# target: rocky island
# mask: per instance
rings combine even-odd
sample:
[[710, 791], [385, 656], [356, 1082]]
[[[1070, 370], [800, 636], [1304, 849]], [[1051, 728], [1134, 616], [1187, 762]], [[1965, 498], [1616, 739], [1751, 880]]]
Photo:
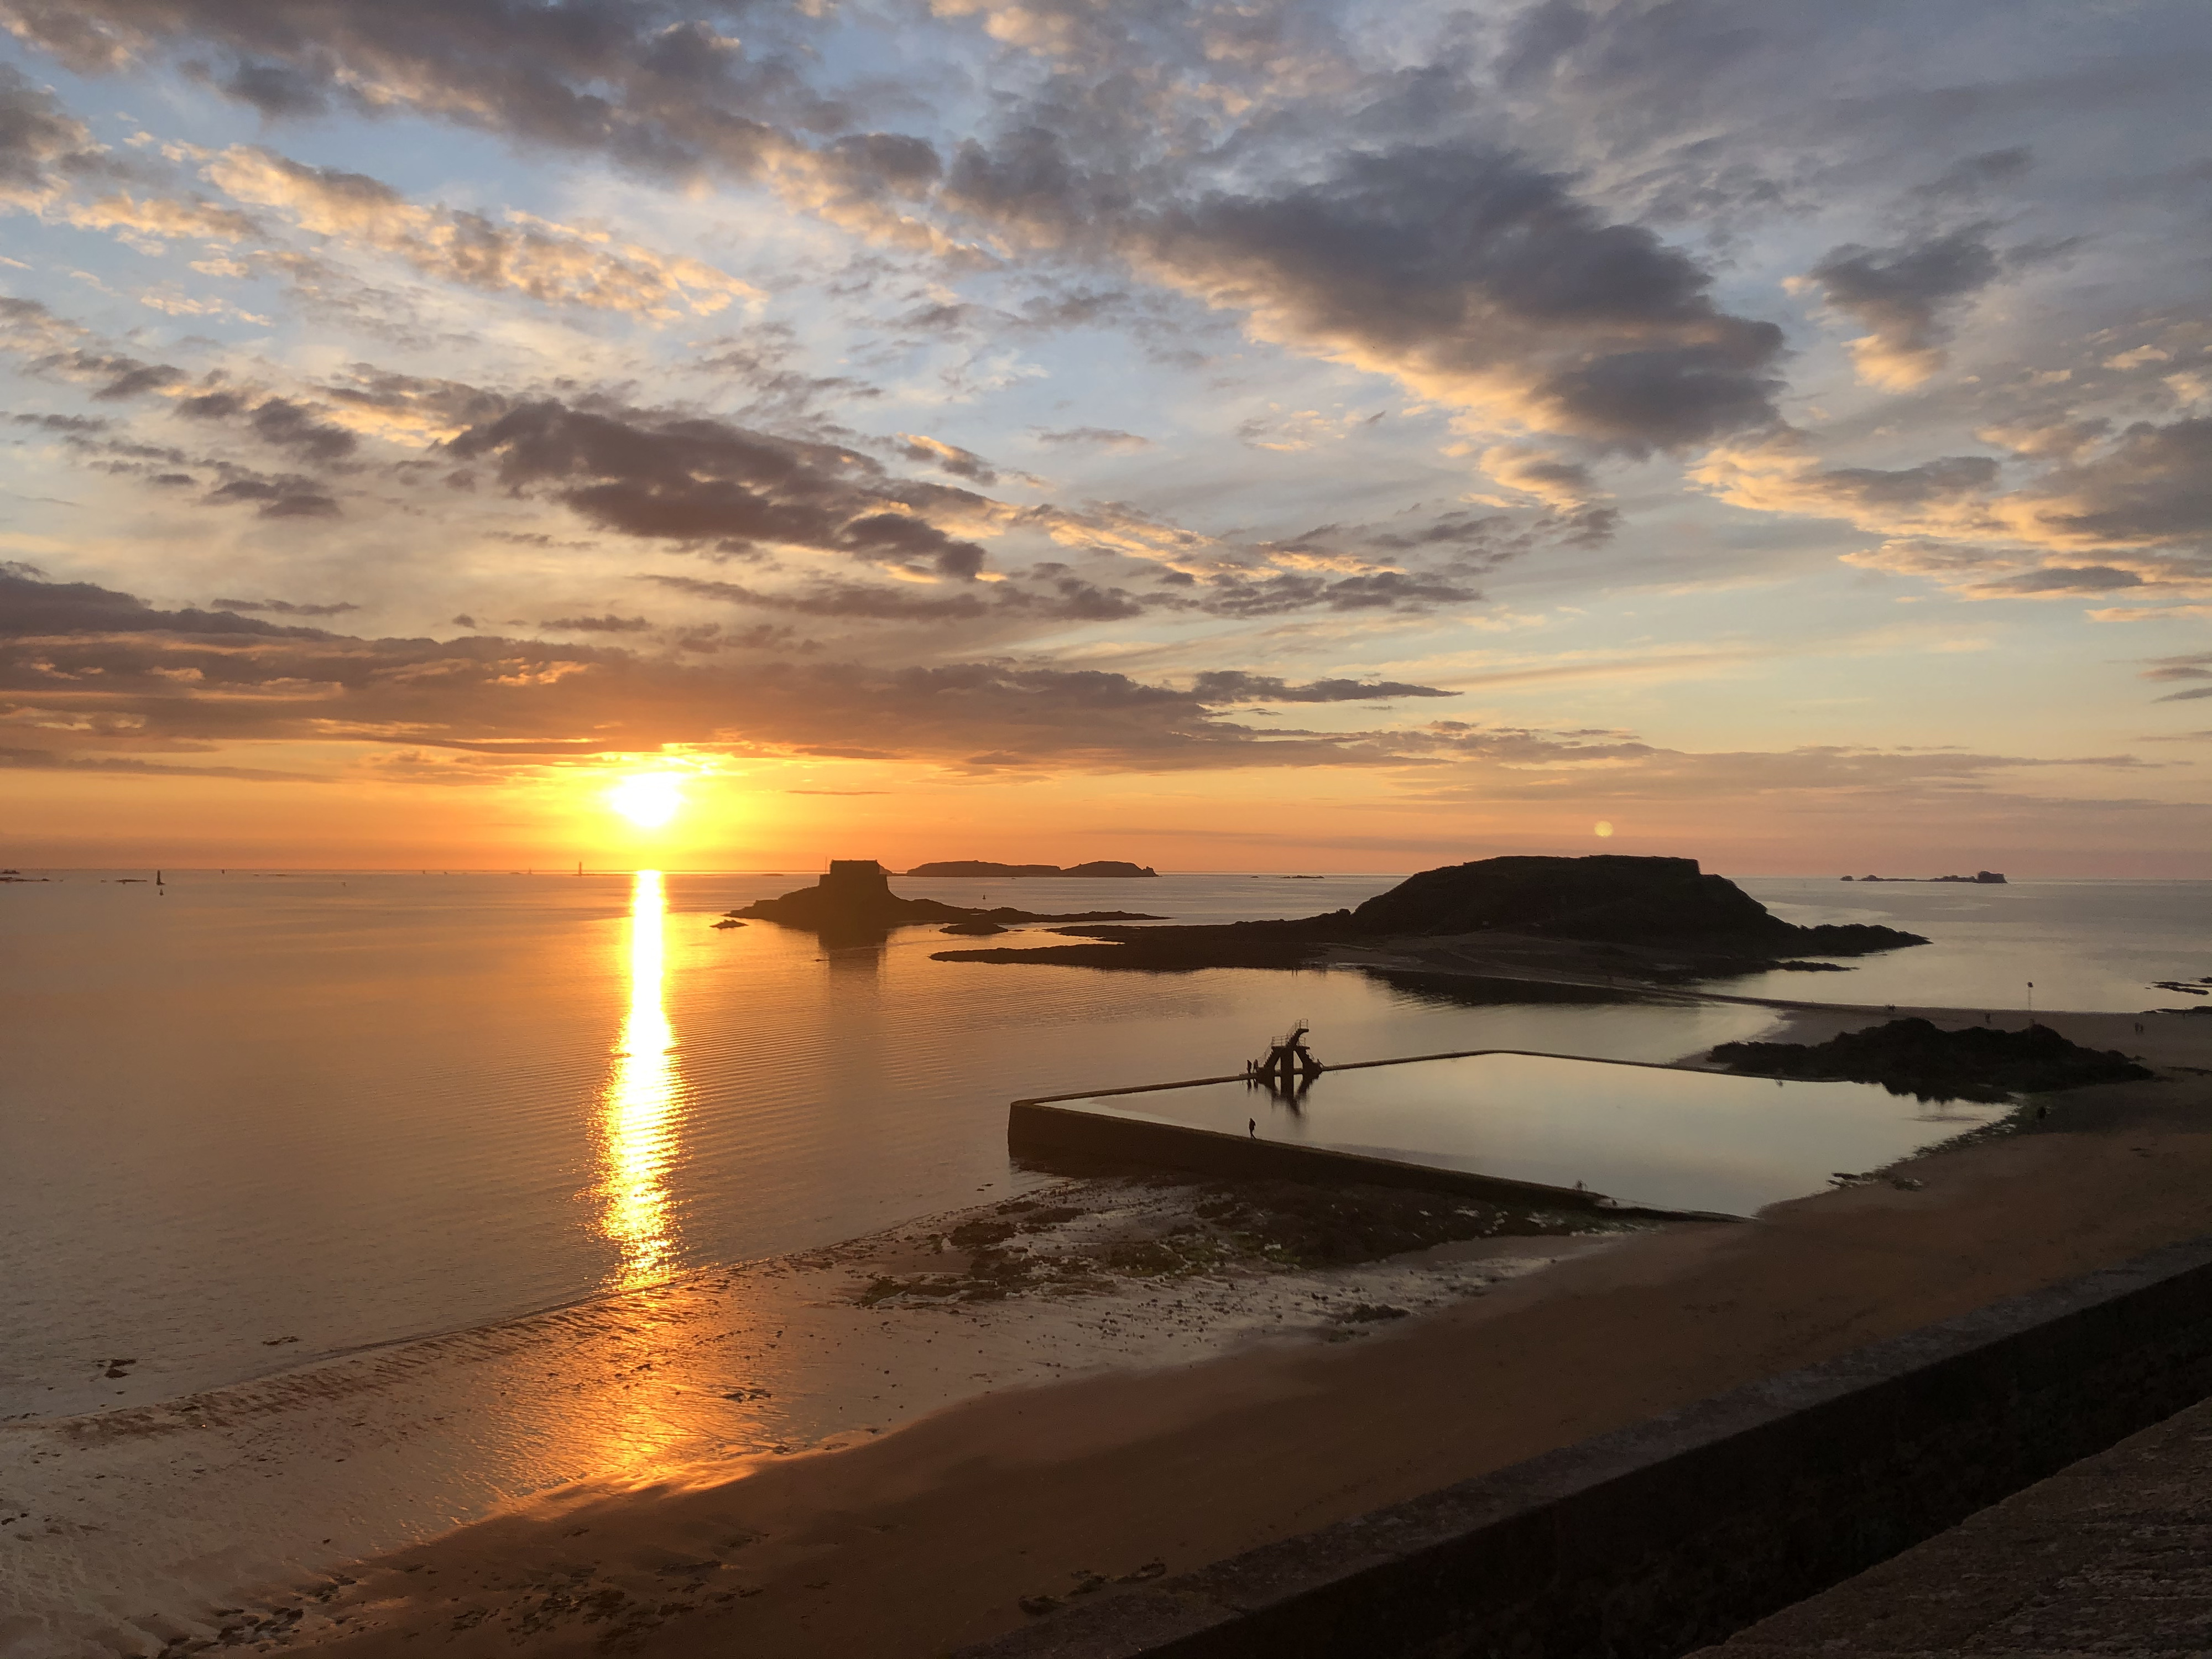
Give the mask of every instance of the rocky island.
[[909, 878], [1158, 878], [1158, 872], [1151, 867], [1119, 860], [1095, 860], [1067, 867], [1041, 864], [1012, 865], [978, 860], [951, 860], [921, 864], [906, 872]]
[[890, 891], [887, 873], [875, 860], [835, 860], [817, 884], [728, 912], [727, 919], [759, 919], [813, 932], [830, 939], [858, 940], [881, 937], [893, 927], [928, 923], [996, 924], [1019, 922], [1115, 922], [1158, 921], [1162, 918], [1123, 911], [1096, 911], [1055, 915], [1034, 914], [1006, 906], [990, 909], [951, 905], [931, 900], [902, 898]]
[[1679, 981], [1784, 968], [1826, 968], [1789, 959], [1797, 955], [1851, 956], [1927, 943], [1923, 936], [1867, 923], [1803, 927], [1784, 921], [1726, 878], [1702, 872], [1695, 859], [1595, 854], [1581, 858], [1509, 855], [1420, 872], [1353, 909], [1286, 921], [1170, 927], [1061, 927], [1055, 933], [1104, 943], [939, 951], [938, 960], [1172, 970], [1217, 967], [1299, 968], [1339, 946], [1382, 950], [1460, 971], [1479, 967], [1512, 978]]

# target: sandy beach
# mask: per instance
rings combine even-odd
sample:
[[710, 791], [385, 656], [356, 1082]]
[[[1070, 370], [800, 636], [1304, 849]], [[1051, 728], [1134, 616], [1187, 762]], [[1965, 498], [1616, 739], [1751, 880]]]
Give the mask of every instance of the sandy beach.
[[[1360, 1309], [1421, 1313], [1620, 1239], [1622, 1231], [1566, 1236], [1589, 1221], [1453, 1214], [1413, 1231], [1499, 1233], [1382, 1258], [1304, 1269], [1269, 1260], [1258, 1248], [1164, 1274], [1153, 1240], [1170, 1232], [1188, 1250], [1207, 1183], [1104, 1178], [1064, 1182], [848, 1242], [441, 1337], [390, 1345], [156, 1404], [132, 1403], [0, 1425], [0, 1654], [14, 1659], [158, 1651], [247, 1627], [344, 1566], [534, 1500], [562, 1505], [664, 1483], [716, 1484], [793, 1459], [820, 1458], [976, 1395], [1068, 1378], [1182, 1367], [1261, 1345], [1356, 1341], [1377, 1327]], [[1012, 1294], [971, 1249], [979, 1235], [1000, 1272], [1042, 1253], [1038, 1284]], [[1401, 1210], [1436, 1202], [1425, 1194], [1384, 1195]]]
[[[928, 1656], [1020, 1623], [1054, 1601], [1221, 1558], [2212, 1228], [2212, 1018], [2058, 1015], [2049, 1022], [2077, 1042], [2124, 1048], [2160, 1069], [2158, 1081], [2069, 1091], [2015, 1133], [1978, 1137], [1875, 1178], [1771, 1208], [1750, 1224], [1677, 1224], [1608, 1237], [1477, 1240], [1325, 1273], [1226, 1272], [975, 1304], [856, 1300], [887, 1277], [942, 1270], [946, 1217], [843, 1248], [155, 1408], [11, 1429], [9, 1456], [14, 1573], [69, 1630], [15, 1620], [0, 1652], [186, 1651], [210, 1640], [349, 1654], [696, 1653], [737, 1643], [750, 1655]], [[459, 1528], [392, 1549], [392, 1498], [441, 1480]], [[1868, 1010], [1794, 1010], [1774, 1036], [1804, 1042], [1869, 1023]], [[103, 1577], [163, 1592], [158, 1615], [100, 1589]], [[303, 1522], [326, 1515], [328, 1541], [301, 1553]], [[1407, 1309], [1406, 1318], [1347, 1318], [1361, 1306]], [[1131, 1188], [1121, 1209], [1180, 1201]], [[528, 1448], [485, 1446], [493, 1425]], [[488, 1463], [515, 1489], [483, 1489]]]

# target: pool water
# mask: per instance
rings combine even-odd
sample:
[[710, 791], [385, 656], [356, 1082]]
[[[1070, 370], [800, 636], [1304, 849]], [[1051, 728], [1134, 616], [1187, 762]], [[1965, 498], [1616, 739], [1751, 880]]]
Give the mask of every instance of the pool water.
[[2004, 1115], [2008, 1107], [1965, 1103], [1926, 1103], [1871, 1084], [1768, 1079], [1646, 1065], [1512, 1051], [1328, 1070], [1296, 1093], [1242, 1079], [1054, 1103], [1105, 1115], [1182, 1125], [1565, 1188], [1581, 1185], [1625, 1204], [1748, 1216], [1767, 1205], [1821, 1189], [1833, 1173], [1869, 1171]]

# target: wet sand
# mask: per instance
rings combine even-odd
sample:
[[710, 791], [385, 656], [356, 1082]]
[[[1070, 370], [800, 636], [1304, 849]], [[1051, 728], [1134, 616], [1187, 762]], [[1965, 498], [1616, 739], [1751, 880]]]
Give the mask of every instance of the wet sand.
[[[534, 1499], [567, 1504], [667, 1479], [709, 1483], [862, 1441], [988, 1391], [1120, 1371], [1183, 1366], [1261, 1344], [1356, 1341], [1372, 1324], [1346, 1317], [1364, 1306], [1430, 1310], [1619, 1237], [1492, 1237], [1345, 1267], [1307, 1269], [1234, 1253], [1211, 1272], [1161, 1276], [1146, 1240], [1205, 1236], [1203, 1184], [1123, 1178], [1068, 1182], [847, 1243], [442, 1337], [399, 1343], [158, 1404], [0, 1425], [0, 1656], [11, 1659], [138, 1653], [305, 1625], [278, 1614], [341, 1568]], [[1022, 1237], [981, 1259], [1005, 1265], [1033, 1250], [1059, 1266], [1022, 1294], [975, 1274], [963, 1226], [1012, 1233]], [[1434, 1230], [1526, 1226], [1529, 1219], [1454, 1212]]]
[[[1495, 1243], [1451, 1246], [1333, 1279], [1188, 1279], [1107, 1299], [883, 1317], [851, 1302], [854, 1276], [884, 1270], [927, 1234], [888, 1235], [842, 1262], [781, 1264], [788, 1283], [728, 1275], [707, 1313], [647, 1298], [593, 1310], [585, 1330], [526, 1332], [483, 1364], [465, 1422], [527, 1419], [558, 1442], [568, 1366], [599, 1367], [598, 1409], [627, 1395], [630, 1412], [544, 1464], [544, 1490], [489, 1519], [331, 1575], [157, 1620], [110, 1608], [149, 1653], [218, 1637], [348, 1656], [727, 1652], [917, 1659], [1024, 1622], [1024, 1600], [1113, 1591], [1114, 1579], [1176, 1571], [1351, 1515], [2212, 1229], [2212, 1018], [2062, 1016], [2048, 1020], [2074, 1040], [2124, 1049], [2161, 1068], [2160, 1081], [2069, 1091], [2027, 1130], [1934, 1152], [1881, 1178], [1771, 1208], [1750, 1224], [1684, 1224], [1607, 1241], [1516, 1240], [1506, 1256], [1560, 1261], [1543, 1273], [1509, 1278]], [[852, 1376], [864, 1357], [906, 1403], [820, 1449], [785, 1456], [726, 1432], [719, 1457], [684, 1426], [737, 1361], [844, 1346], [805, 1362]], [[107, 1457], [120, 1488], [95, 1526], [159, 1530], [161, 1485], [189, 1491], [178, 1466], [146, 1490], [152, 1448], [199, 1446], [179, 1423], [132, 1439], [116, 1415], [82, 1446], [50, 1449], [72, 1492], [91, 1489], [82, 1457]], [[285, 1431], [252, 1450], [253, 1407], [232, 1422], [222, 1508], [264, 1523], [268, 1501], [296, 1503], [311, 1469]], [[451, 1404], [452, 1371], [416, 1395], [392, 1377], [362, 1391], [362, 1441], [470, 1454], [410, 1414]], [[1808, 1042], [1881, 1018], [1881, 1011], [1794, 1010], [1771, 1037]], [[1420, 1305], [1419, 1316], [1360, 1324], [1322, 1313], [1315, 1296]], [[197, 1562], [205, 1589], [240, 1583], [251, 1550]], [[621, 1365], [650, 1366], [611, 1394], [606, 1382]], [[101, 1553], [80, 1541], [74, 1561], [94, 1573]], [[276, 1460], [257, 1489], [255, 1458]]]

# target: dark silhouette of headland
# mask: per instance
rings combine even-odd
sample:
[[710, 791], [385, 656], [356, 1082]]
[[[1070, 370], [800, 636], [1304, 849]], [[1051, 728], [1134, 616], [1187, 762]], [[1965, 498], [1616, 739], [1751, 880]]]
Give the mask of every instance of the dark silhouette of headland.
[[1784, 968], [1826, 966], [1786, 959], [1799, 953], [1846, 957], [1927, 943], [1923, 936], [1869, 923], [1802, 927], [1785, 922], [1724, 878], [1704, 873], [1693, 859], [1604, 854], [1584, 857], [1506, 856], [1422, 872], [1353, 909], [1292, 920], [1170, 927], [1063, 927], [1054, 932], [1109, 943], [939, 951], [939, 960], [1176, 970], [1215, 967], [1297, 968], [1333, 945], [1428, 949], [1431, 941], [1449, 940], [1450, 966], [1558, 977], [1687, 979]]
[[1124, 911], [1095, 911], [1054, 915], [1030, 913], [1010, 907], [984, 908], [950, 905], [933, 900], [902, 898], [890, 890], [887, 872], [874, 860], [834, 860], [817, 884], [730, 911], [727, 919], [758, 919], [816, 933], [829, 940], [857, 942], [880, 938], [896, 927], [936, 923], [1006, 925], [1018, 922], [1111, 922], [1158, 921], [1161, 918]]

